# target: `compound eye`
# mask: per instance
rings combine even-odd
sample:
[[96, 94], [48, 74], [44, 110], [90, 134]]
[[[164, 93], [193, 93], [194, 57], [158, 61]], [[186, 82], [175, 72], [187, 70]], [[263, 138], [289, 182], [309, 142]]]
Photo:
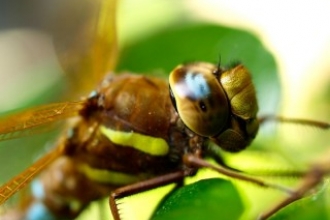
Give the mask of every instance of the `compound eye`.
[[175, 97], [170, 86], [169, 87], [170, 97], [172, 104], [176, 111], [177, 111], [177, 109]]
[[175, 68], [171, 73], [169, 79], [170, 91], [174, 101], [174, 105], [181, 119], [188, 128], [197, 134], [207, 137], [211, 137], [220, 133], [227, 124], [230, 113], [227, 97], [219, 81], [213, 73], [217, 67], [214, 65], [206, 63], [190, 63], [192, 64], [181, 65]]

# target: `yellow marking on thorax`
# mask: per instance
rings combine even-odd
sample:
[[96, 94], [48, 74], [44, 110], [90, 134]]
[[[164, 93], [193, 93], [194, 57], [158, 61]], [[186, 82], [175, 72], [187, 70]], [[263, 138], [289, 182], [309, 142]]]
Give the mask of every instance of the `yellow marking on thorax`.
[[142, 180], [144, 180], [148, 178], [148, 174], [142, 173], [135, 175], [123, 173], [121, 172], [113, 171], [102, 169], [93, 168], [87, 164], [84, 163], [79, 166], [79, 170], [82, 172], [90, 179], [97, 182], [102, 183], [117, 185], [124, 185], [133, 183], [138, 182]]
[[131, 147], [148, 154], [155, 156], [165, 156], [169, 151], [169, 147], [167, 143], [164, 139], [145, 135], [134, 132], [128, 132], [112, 130], [112, 129], [101, 126], [100, 129], [102, 133], [114, 143], [122, 146]]

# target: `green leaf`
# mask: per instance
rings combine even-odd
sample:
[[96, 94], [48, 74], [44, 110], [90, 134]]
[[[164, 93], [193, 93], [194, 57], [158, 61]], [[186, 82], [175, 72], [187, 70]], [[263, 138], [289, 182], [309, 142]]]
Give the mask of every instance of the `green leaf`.
[[219, 219], [223, 218], [230, 219], [238, 219], [243, 211], [243, 206], [239, 194], [231, 182], [216, 178], [199, 181], [195, 183], [180, 188], [170, 194], [159, 206], [152, 219], [156, 220], [175, 219], [188, 219], [192, 220], [196, 219]]

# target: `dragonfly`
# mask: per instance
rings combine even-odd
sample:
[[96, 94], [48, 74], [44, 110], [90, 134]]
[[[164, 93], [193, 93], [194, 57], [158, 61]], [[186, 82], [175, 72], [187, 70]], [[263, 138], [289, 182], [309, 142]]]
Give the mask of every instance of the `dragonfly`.
[[[82, 48], [75, 45], [67, 51], [61, 61], [69, 77], [78, 78], [85, 73], [91, 78], [80, 79], [76, 91], [91, 90], [88, 96], [79, 101], [54, 103], [33, 108], [1, 119], [0, 124], [0, 141], [20, 138], [42, 132], [47, 125], [75, 117], [75, 121], [71, 122], [52, 150], [0, 188], [0, 204], [2, 204], [32, 181], [32, 196], [29, 202], [23, 207], [12, 212], [19, 218], [38, 219], [45, 215], [51, 218], [75, 218], [93, 201], [109, 195], [109, 205], [114, 219], [121, 219], [116, 201], [121, 198], [171, 183], [181, 185], [184, 178], [195, 174], [199, 168], [209, 168], [230, 177], [286, 192], [293, 199], [293, 191], [283, 186], [263, 181], [229, 168], [220, 163], [216, 166], [203, 159], [209, 155], [221, 161], [207, 146], [209, 142], [213, 142], [225, 151], [234, 152], [242, 151], [253, 141], [259, 129], [259, 125], [271, 121], [306, 125], [325, 129], [329, 129], [329, 124], [312, 120], [294, 119], [272, 116], [257, 118], [258, 106], [255, 89], [249, 72], [245, 66], [236, 62], [226, 67], [204, 62], [194, 62], [178, 65], [170, 74], [169, 80], [126, 73], [116, 75], [112, 72], [117, 62], [118, 52], [115, 21], [116, 1], [100, 1], [100, 5], [96, 10], [98, 15], [92, 23], [94, 29], [82, 30], [94, 33], [91, 43]], [[93, 83], [94, 91], [90, 88]]]

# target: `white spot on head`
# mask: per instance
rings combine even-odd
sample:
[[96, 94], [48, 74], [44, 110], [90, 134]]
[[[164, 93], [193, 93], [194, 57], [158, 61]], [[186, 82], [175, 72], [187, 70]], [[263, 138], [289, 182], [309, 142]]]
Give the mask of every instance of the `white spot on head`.
[[192, 92], [195, 99], [202, 99], [207, 97], [210, 93], [210, 89], [208, 84], [206, 80], [202, 74], [200, 73], [195, 73], [189, 72], [186, 74], [185, 81], [187, 86], [189, 90], [189, 92]]

